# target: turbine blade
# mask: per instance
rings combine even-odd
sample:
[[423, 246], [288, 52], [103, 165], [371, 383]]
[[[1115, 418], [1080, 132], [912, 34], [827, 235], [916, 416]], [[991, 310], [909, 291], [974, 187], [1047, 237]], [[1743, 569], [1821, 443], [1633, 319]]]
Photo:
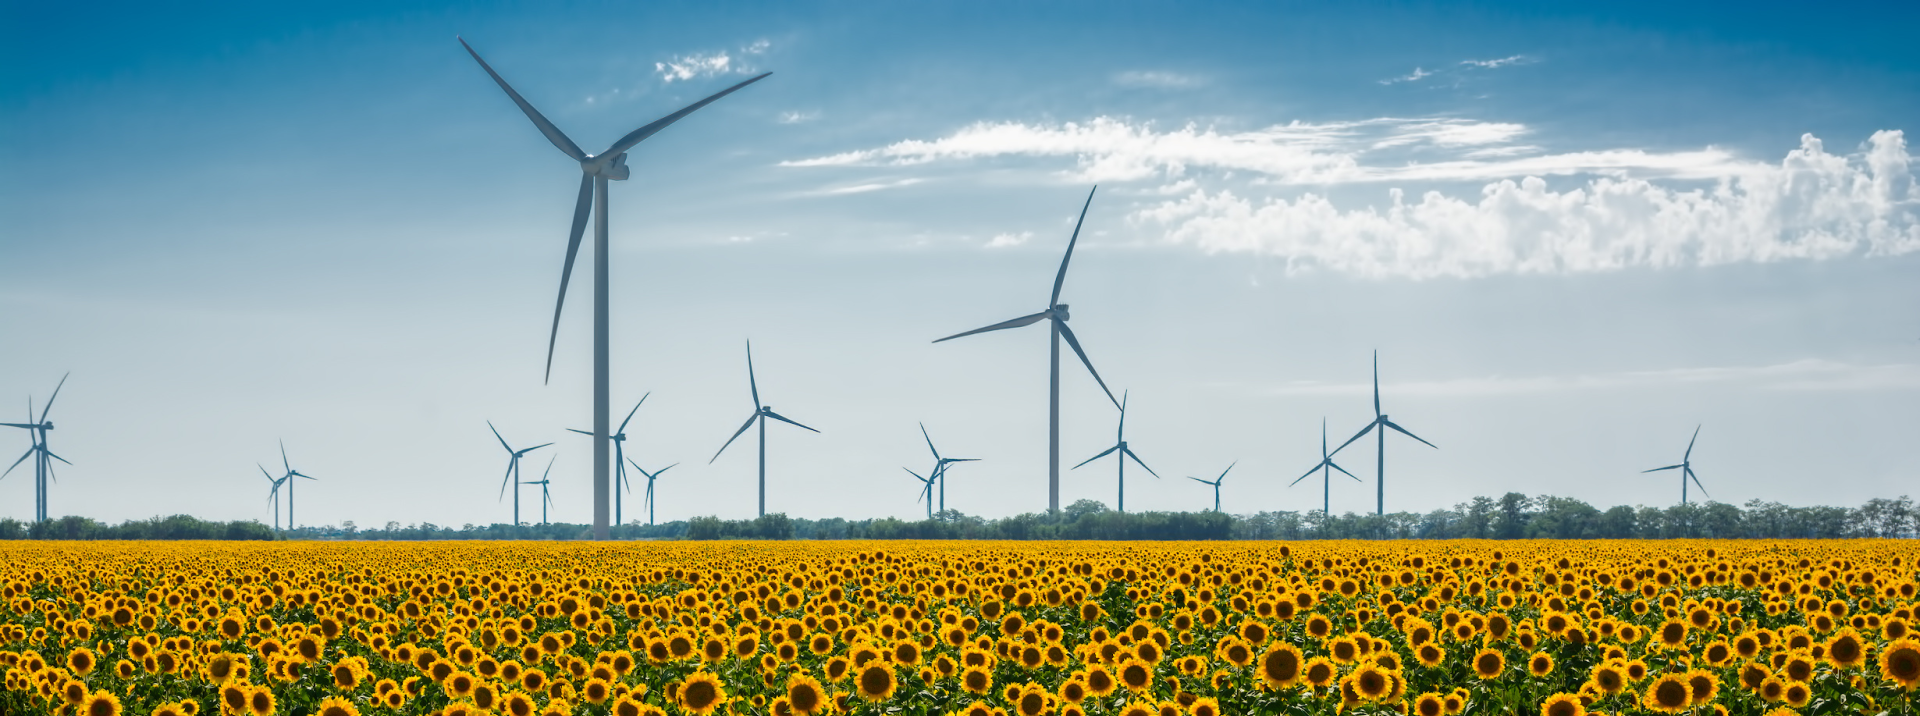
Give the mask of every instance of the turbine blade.
[[1340, 450], [1369, 433], [1376, 427], [1378, 421], [1370, 423], [1364, 428], [1347, 441], [1343, 443], [1340, 447], [1335, 449], [1332, 454], [1337, 454]]
[[1077, 468], [1114, 452], [1120, 448], [1120, 446], [1116, 445], [1086, 460], [1070, 469], [1077, 469]]
[[0, 426], [21, 428], [26, 429], [32, 429], [38, 427], [37, 424], [25, 423], [0, 423]]
[[28, 457], [34, 454], [37, 448], [37, 444], [35, 447], [31, 447], [4, 472], [0, 472], [0, 478], [3, 478]]
[[69, 375], [70, 373], [64, 375], [57, 385], [55, 390], [47, 402], [42, 408], [39, 422], [44, 424], [51, 407], [51, 406], [57, 398], [61, 388]]
[[1410, 437], [1421, 442], [1437, 449], [1433, 444], [1415, 435], [1398, 425], [1390, 421], [1382, 421], [1385, 425]]
[[1050, 309], [1057, 304], [1062, 291], [1065, 277], [1074, 247], [1077, 242], [1077, 236], [1081, 229], [1088, 209], [1097, 188], [1097, 184], [1090, 192], [1077, 222], [1056, 277], [1048, 305]]
[[1110, 391], [1105, 385], [1086, 354], [1069, 327], [1064, 321], [1059, 321], [1058, 325], [1062, 335], [1073, 350], [1079, 357], [1110, 400], [1116, 407], [1120, 407], [1120, 402], [1112, 396]]
[[578, 196], [569, 238], [550, 336], [548, 357], [543, 381], [550, 382], [552, 362], [557, 342], [557, 332], [571, 275], [578, 253], [593, 201], [593, 176], [583, 175]]
[[1374, 404], [1377, 418], [1382, 415], [1378, 377], [1378, 362], [1377, 349], [1373, 354], [1373, 370]]
[[754, 406], [755, 410], [759, 410], [762, 406], [757, 393], [757, 382], [755, 379], [751, 357], [751, 349], [750, 340], [748, 340], [746, 346], [747, 361], [749, 370], [750, 386]]
[[1120, 413], [1118, 422], [1117, 435], [1124, 437], [1124, 425], [1127, 405], [1130, 397], [1130, 390], [1123, 388], [1123, 394], [1119, 406]]
[[59, 455], [53, 453], [49, 450], [46, 451], [47, 456], [54, 459], [67, 464], [72, 465], [72, 463]]
[[594, 434], [592, 432], [578, 429], [573, 429], [569, 428], [568, 431], [584, 435], [591, 436]]
[[679, 463], [674, 463], [655, 472], [649, 477], [653, 478], [657, 478], [668, 470], [677, 465]]
[[631, 132], [617, 141], [599, 156], [612, 157], [627, 151], [637, 144], [688, 115], [725, 96], [769, 76], [772, 72], [767, 72], [743, 81]]
[[709, 461], [710, 465], [736, 439], [754, 424], [761, 416], [757, 410], [726, 443], [714, 455]]
[[1677, 469], [1684, 467], [1683, 465], [1673, 465], [1669, 466], [1651, 469], [1642, 471], [1642, 474], [1668, 470]]
[[1693, 448], [1700, 430], [1703, 425], [1697, 425], [1695, 432], [1690, 440], [1689, 445], [1685, 454], [1683, 457], [1683, 462], [1690, 460], [1690, 453]]
[[772, 410], [768, 410], [763, 412], [768, 417], [814, 432], [819, 433], [820, 431], [794, 421], [771, 411]]
[[903, 467], [902, 469], [907, 472], [918, 480], [924, 482], [928, 481], [928, 478], [922, 476], [908, 468]]
[[945, 462], [941, 457], [931, 441], [930, 436], [924, 426], [923, 422], [919, 423], [919, 424], [926, 442], [937, 461]]
[[1049, 316], [1050, 310], [1017, 318], [935, 340], [933, 344], [962, 337], [987, 332], [1012, 328], [1023, 327], [1037, 322]]
[[1187, 479], [1193, 480], [1200, 483], [1210, 485], [1215, 484], [1213, 483], [1196, 477], [1188, 476], [1187, 475]]
[[552, 466], [557, 459], [557, 454], [550, 458], [549, 464], [543, 473], [543, 483], [546, 481], [550, 474]]
[[528, 448], [519, 452], [524, 455], [538, 449], [553, 445], [553, 443], [549, 443], [543, 444]]
[[283, 467], [290, 475], [293, 471], [288, 460], [286, 451], [284, 445], [284, 441], [283, 439], [278, 442], [283, 455]]
[[637, 403], [626, 418], [622, 422], [615, 434], [624, 434], [627, 425], [638, 409], [650, 395], [650, 391], [643, 395], [642, 399]]
[[1126, 456], [1133, 459], [1139, 466], [1147, 471], [1158, 479], [1160, 477], [1149, 467], [1128, 447], [1123, 450]]
[[1289, 484], [1288, 487], [1292, 486], [1321, 470], [1323, 466], [1327, 464], [1324, 460], [1321, 464], [1315, 466], [1298, 478]]
[[502, 446], [510, 453], [515, 452], [500, 435], [495, 427], [491, 425], [490, 419], [487, 423], [490, 429], [499, 441]]
[[1329, 460], [1328, 465], [1334, 469], [1339, 471], [1351, 478], [1357, 482], [1364, 482], [1361, 479]]
[[1711, 496], [1697, 478], [1690, 466], [1683, 469], [1683, 471], [1686, 477], [1692, 479], [1693, 483], [1705, 494], [1710, 498]]
[[1225, 476], [1230, 472], [1233, 467], [1237, 466], [1237, 459], [1225, 470], [1221, 474], [1216, 480], [1223, 481]]
[[522, 110], [545, 137], [564, 153], [577, 161], [585, 161], [589, 158], [563, 133], [540, 113], [518, 93], [477, 54], [463, 39], [456, 37], [470, 54]]

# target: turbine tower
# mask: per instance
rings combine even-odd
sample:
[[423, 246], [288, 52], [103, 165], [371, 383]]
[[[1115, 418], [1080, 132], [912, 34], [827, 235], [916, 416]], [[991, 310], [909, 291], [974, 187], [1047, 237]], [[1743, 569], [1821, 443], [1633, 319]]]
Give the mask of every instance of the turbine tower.
[[1025, 326], [1049, 319], [1051, 326], [1048, 489], [1048, 507], [1050, 514], [1059, 514], [1060, 473], [1059, 424], [1060, 411], [1059, 388], [1060, 341], [1063, 337], [1078, 356], [1110, 400], [1117, 408], [1121, 403], [1112, 396], [1067, 324], [1070, 317], [1067, 304], [1058, 303], [1071, 255], [1093, 195], [1091, 189], [1057, 273], [1047, 309], [1040, 312], [939, 339], [932, 342], [936, 343], [976, 334]]
[[610, 391], [608, 181], [625, 181], [630, 175], [626, 153], [644, 140], [704, 106], [771, 74], [763, 73], [739, 83], [628, 133], [598, 155], [588, 155], [509, 85], [463, 39], [457, 38], [470, 54], [555, 147], [578, 163], [582, 173], [549, 343], [546, 377], [549, 381], [559, 322], [568, 284], [590, 210], [594, 210], [594, 434], [594, 539], [609, 539], [609, 500], [611, 467], [609, 463]]
[[[615, 480], [614, 487], [614, 514], [613, 525], [623, 524], [623, 510], [622, 489], [630, 493], [631, 489], [625, 470], [626, 462], [623, 447], [627, 437], [625, 433], [626, 427], [638, 409], [650, 395], [650, 391], [644, 395], [622, 422], [617, 430], [609, 438], [614, 447]], [[592, 437], [593, 432], [576, 429], [568, 429], [572, 432]]]
[[1220, 487], [1227, 473], [1237, 464], [1237, 459], [1213, 481], [1208, 481], [1196, 477], [1188, 476], [1188, 479], [1208, 485], [1213, 487], [1215, 501], [1213, 510], [1217, 513], [1220, 512], [1220, 497], [1219, 493]]
[[1339, 451], [1327, 452], [1327, 443], [1326, 422], [1323, 417], [1322, 452], [1323, 456], [1321, 461], [1289, 485], [1290, 487], [1309, 477], [1316, 471], [1321, 471], [1323, 478], [1323, 515], [1329, 514], [1330, 498], [1330, 469], [1339, 471], [1358, 482], [1364, 482], [1332, 461], [1332, 457]]
[[1117, 512], [1124, 512], [1124, 466], [1127, 459], [1131, 458], [1141, 467], [1158, 479], [1158, 475], [1132, 452], [1124, 436], [1124, 424], [1126, 408], [1127, 393], [1124, 391], [1120, 404], [1120, 414], [1116, 445], [1074, 466], [1073, 470], [1111, 453], [1117, 453], [1116, 458], [1118, 470], [1118, 499]]
[[520, 523], [518, 519], [519, 497], [518, 485], [527, 483], [520, 483], [519, 463], [520, 459], [531, 452], [553, 444], [547, 443], [520, 450], [513, 449], [498, 432], [489, 420], [487, 424], [503, 448], [510, 456], [509, 464], [503, 479], [501, 490], [503, 495], [508, 485], [513, 483], [515, 497], [513, 504], [513, 525], [517, 527]]
[[659, 476], [678, 463], [673, 464], [650, 473], [630, 458], [626, 460], [637, 470], [647, 478], [647, 486], [645, 492], [645, 499], [648, 515], [648, 522], [650, 526], [655, 524], [654, 517], [654, 482]]
[[938, 480], [939, 506], [939, 511], [945, 512], [944, 494], [945, 475], [949, 466], [955, 463], [970, 461], [978, 461], [978, 458], [950, 458], [942, 457], [934, 446], [926, 429], [923, 422], [919, 424], [928, 446], [936, 461], [934, 469], [930, 474], [932, 479]]
[[291, 468], [284, 445], [284, 440], [280, 440], [280, 446], [283, 456], [283, 465], [285, 472], [281, 479], [285, 481], [285, 486], [288, 494], [287, 511], [287, 530], [295, 530], [295, 521], [294, 517], [295, 503], [294, 490], [295, 482], [292, 478], [297, 477], [317, 481], [316, 478], [303, 474]]
[[1335, 453], [1378, 427], [1377, 514], [1384, 515], [1384, 447], [1387, 429], [1390, 428], [1431, 447], [1438, 449], [1433, 444], [1415, 435], [1391, 421], [1381, 410], [1378, 376], [1377, 349], [1374, 353], [1374, 403], [1376, 418], [1340, 447], [1335, 449]]
[[919, 497], [916, 501], [923, 500], [927, 502], [927, 519], [931, 520], [933, 516], [933, 497], [932, 493], [936, 477], [924, 477], [917, 473], [907, 468], [902, 467], [906, 472], [924, 484], [924, 486]]
[[766, 466], [766, 425], [765, 420], [769, 418], [790, 424], [817, 433], [821, 432], [775, 413], [770, 406], [761, 404], [757, 391], [757, 385], [752, 368], [750, 340], [747, 344], [747, 359], [749, 371], [750, 389], [755, 408], [754, 413], [709, 461], [711, 465], [729, 445], [749, 428], [759, 423], [759, 475], [758, 479], [759, 515], [764, 517], [766, 502], [765, 488]]
[[263, 475], [271, 484], [269, 500], [273, 507], [274, 530], [280, 532], [279, 519], [280, 513], [278, 497], [281, 487], [287, 483], [286, 478], [274, 478], [265, 470], [264, 466], [257, 464]]
[[30, 456], [34, 457], [35, 486], [35, 522], [45, 522], [48, 518], [47, 492], [49, 480], [55, 480], [52, 461], [56, 460], [72, 465], [69, 461], [51, 452], [48, 446], [48, 432], [54, 429], [54, 425], [47, 419], [52, 405], [69, 374], [63, 376], [36, 420], [31, 396], [28, 401], [27, 423], [0, 423], [0, 426], [28, 429], [31, 442], [31, 447], [4, 472], [0, 472], [1, 479]]
[[1703, 495], [1710, 497], [1704, 487], [1700, 484], [1690, 466], [1690, 455], [1698, 436], [1701, 426], [1697, 426], [1692, 438], [1683, 457], [1683, 463], [1643, 471], [1643, 474], [1661, 471], [1678, 469], [1682, 471], [1681, 485], [1682, 489], [1682, 505], [1686, 505], [1688, 501], [1688, 481], [1692, 480], [1694, 484], [1702, 489]]

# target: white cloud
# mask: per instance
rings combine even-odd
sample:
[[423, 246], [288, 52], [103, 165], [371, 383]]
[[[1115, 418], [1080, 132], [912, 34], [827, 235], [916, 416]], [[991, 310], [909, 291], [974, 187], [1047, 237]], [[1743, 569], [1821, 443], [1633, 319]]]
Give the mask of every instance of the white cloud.
[[1676, 188], [1637, 178], [1602, 177], [1558, 193], [1534, 176], [1485, 184], [1475, 200], [1429, 191], [1412, 201], [1399, 187], [1388, 190], [1386, 206], [1340, 209], [1323, 196], [1243, 198], [1230, 191], [1199, 191], [1135, 211], [1130, 220], [1162, 229], [1166, 240], [1212, 252], [1241, 252], [1282, 257], [1290, 270], [1324, 269], [1367, 276], [1466, 277], [1503, 273], [1559, 273], [1838, 257], [1846, 255], [1889, 255], [1920, 251], [1920, 191], [1916, 191], [1902, 132], [1876, 132], [1863, 154], [1850, 157], [1826, 153], [1819, 140], [1809, 135], [1777, 165], [1752, 167], [1720, 178], [1710, 187]]
[[[696, 53], [676, 57], [668, 61], [655, 63], [656, 71], [665, 82], [683, 81], [697, 78], [717, 76], [731, 73], [740, 74], [751, 74], [754, 70], [725, 51], [709, 53]], [[745, 55], [763, 55], [771, 48], [770, 41], [762, 39], [739, 49], [739, 53]]]
[[1007, 233], [997, 234], [986, 244], [986, 248], [1000, 248], [1017, 246], [1023, 244], [1032, 238], [1033, 233], [1029, 231], [1024, 231], [1017, 234]]
[[1416, 82], [1422, 80], [1435, 74], [1435, 72], [1425, 70], [1417, 66], [1412, 72], [1407, 75], [1383, 80], [1379, 80], [1380, 84], [1387, 85], [1409, 82]]
[[[1641, 388], [1678, 388], [1701, 385], [1730, 384], [1761, 390], [1803, 391], [1920, 390], [1920, 364], [1856, 365], [1820, 359], [1806, 359], [1787, 363], [1762, 366], [1726, 366], [1639, 371], [1591, 375], [1512, 377], [1496, 376], [1383, 384], [1382, 391], [1401, 395], [1427, 397], [1481, 396]], [[1277, 395], [1371, 396], [1371, 383], [1332, 383], [1294, 382], [1266, 388], [1265, 392]]]
[[783, 124], [798, 124], [812, 121], [820, 117], [819, 112], [786, 111], [781, 113], [777, 119], [778, 123]]
[[1194, 87], [1204, 84], [1204, 80], [1197, 76], [1167, 71], [1127, 71], [1118, 73], [1113, 76], [1114, 84], [1127, 87], [1167, 89], [1176, 89]]
[[910, 186], [924, 182], [923, 178], [905, 178], [890, 181], [863, 183], [822, 189], [809, 192], [804, 195], [812, 196], [829, 196], [858, 194]]
[[1490, 60], [1464, 60], [1460, 64], [1464, 66], [1486, 69], [1494, 69], [1510, 65], [1530, 63], [1531, 59], [1523, 55], [1514, 55], [1508, 57]]
[[1429, 70], [1417, 66], [1412, 72], [1407, 75], [1380, 80], [1379, 84], [1386, 85], [1417, 82], [1441, 75], [1442, 80], [1451, 79], [1451, 86], [1459, 86], [1465, 78], [1465, 73], [1481, 70], [1488, 70], [1523, 64], [1531, 64], [1538, 60], [1524, 55], [1515, 55], [1507, 57], [1485, 60], [1463, 60], [1452, 66]]

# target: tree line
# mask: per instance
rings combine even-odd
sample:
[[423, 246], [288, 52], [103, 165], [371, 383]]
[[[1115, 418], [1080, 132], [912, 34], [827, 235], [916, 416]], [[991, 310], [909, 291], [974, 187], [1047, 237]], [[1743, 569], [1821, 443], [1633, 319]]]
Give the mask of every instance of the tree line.
[[105, 524], [86, 517], [70, 516], [38, 522], [23, 522], [10, 518], [0, 518], [0, 540], [32, 539], [37, 540], [273, 540], [277, 537], [270, 527], [253, 520], [225, 522], [205, 521], [186, 515], [176, 515], [124, 522], [117, 526]]

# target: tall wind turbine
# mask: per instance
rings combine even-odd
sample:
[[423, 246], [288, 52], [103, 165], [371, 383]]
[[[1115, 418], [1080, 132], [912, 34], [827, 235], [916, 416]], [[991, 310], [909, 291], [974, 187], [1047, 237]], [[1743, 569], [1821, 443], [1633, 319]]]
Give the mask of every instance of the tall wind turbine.
[[594, 538], [604, 540], [609, 538], [610, 465], [608, 459], [610, 392], [608, 181], [625, 181], [630, 175], [626, 153], [644, 140], [704, 106], [771, 74], [766, 72], [739, 83], [628, 133], [598, 155], [588, 155], [509, 85], [463, 39], [457, 38], [470, 54], [555, 147], [580, 164], [582, 173], [550, 338], [546, 375], [550, 375], [560, 316], [568, 284], [590, 209], [598, 208], [594, 215], [595, 278], [594, 309]]
[[1316, 471], [1321, 471], [1323, 478], [1323, 515], [1329, 514], [1328, 509], [1330, 505], [1330, 469], [1339, 471], [1358, 482], [1364, 482], [1332, 461], [1332, 456], [1339, 451], [1328, 452], [1327, 443], [1326, 422], [1323, 417], [1322, 460], [1296, 480], [1289, 484], [1290, 487], [1309, 477]]
[[923, 500], [927, 502], [927, 518], [931, 521], [933, 514], [933, 497], [932, 493], [935, 481], [938, 478], [932, 476], [924, 477], [913, 471], [907, 468], [902, 468], [917, 480], [925, 484], [917, 501]]
[[1118, 500], [1117, 511], [1124, 512], [1124, 466], [1127, 459], [1131, 458], [1141, 467], [1158, 479], [1158, 475], [1132, 452], [1124, 436], [1124, 423], [1126, 408], [1127, 393], [1124, 391], [1120, 404], [1120, 414], [1116, 445], [1074, 466], [1073, 470], [1111, 453], [1118, 453], [1116, 457], [1118, 470]]
[[1701, 426], [1697, 426], [1692, 438], [1683, 457], [1683, 463], [1643, 471], [1643, 474], [1661, 471], [1678, 469], [1682, 471], [1682, 506], [1688, 503], [1688, 481], [1692, 480], [1694, 484], [1702, 489], [1703, 494], [1708, 494], [1704, 487], [1700, 484], [1690, 466], [1690, 455], [1698, 436]]
[[659, 476], [678, 463], [673, 464], [650, 473], [629, 457], [627, 461], [637, 470], [647, 478], [647, 486], [645, 492], [645, 501], [648, 514], [648, 522], [650, 526], [655, 524], [654, 517], [654, 483]]
[[1047, 310], [932, 341], [936, 343], [976, 334], [1025, 326], [1049, 319], [1051, 326], [1048, 489], [1050, 513], [1057, 514], [1059, 510], [1059, 479], [1060, 471], [1059, 426], [1060, 408], [1059, 389], [1060, 341], [1063, 336], [1110, 400], [1118, 407], [1121, 403], [1112, 396], [1067, 324], [1070, 317], [1067, 304], [1058, 303], [1071, 255], [1093, 195], [1091, 189], [1057, 272]]
[[1379, 427], [1378, 444], [1377, 509], [1377, 514], [1384, 515], [1384, 447], [1387, 429], [1390, 428], [1431, 447], [1437, 447], [1389, 420], [1387, 415], [1381, 411], [1378, 376], [1377, 349], [1374, 353], [1374, 402], [1376, 418], [1339, 448], [1335, 449], [1334, 453]]
[[513, 525], [518, 526], [519, 491], [518, 486], [525, 483], [519, 483], [519, 462], [522, 457], [531, 452], [553, 444], [547, 443], [520, 450], [513, 449], [498, 432], [489, 420], [487, 424], [503, 448], [509, 453], [510, 459], [503, 481], [501, 489], [503, 494], [509, 484], [513, 484], [515, 498], [513, 502]]
[[[649, 391], [640, 400], [621, 423], [618, 429], [609, 438], [614, 447], [615, 478], [614, 489], [614, 524], [623, 524], [622, 507], [622, 492], [631, 490], [625, 470], [626, 459], [624, 455], [623, 446], [627, 438], [625, 431], [627, 425], [639, 408], [650, 395]], [[591, 437], [592, 432], [569, 428], [569, 431]]]
[[716, 460], [732, 442], [757, 422], [759, 426], [759, 474], [758, 483], [759, 505], [759, 516], [765, 516], [766, 438], [766, 418], [772, 418], [817, 433], [821, 432], [773, 412], [770, 406], [761, 404], [757, 391], [757, 385], [752, 368], [750, 340], [747, 344], [747, 358], [752, 399], [756, 407], [753, 415], [722, 447], [710, 460], [710, 464]]
[[945, 511], [944, 495], [945, 475], [948, 467], [954, 463], [980, 460], [976, 458], [950, 458], [942, 457], [934, 446], [926, 429], [923, 422], [919, 424], [929, 448], [936, 460], [935, 467], [930, 474], [932, 479], [938, 480], [939, 504], [939, 511]]
[[69, 461], [51, 452], [48, 446], [48, 432], [54, 429], [54, 425], [47, 419], [52, 405], [69, 374], [63, 376], [47, 403], [41, 408], [39, 419], [35, 419], [31, 396], [28, 401], [27, 423], [0, 423], [0, 426], [21, 428], [29, 431], [31, 447], [4, 472], [0, 474], [2, 479], [29, 456], [35, 457], [35, 522], [42, 522], [48, 519], [47, 493], [49, 480], [54, 478], [52, 461], [56, 460], [71, 465]]
[[1212, 486], [1215, 498], [1214, 511], [1220, 513], [1220, 497], [1219, 495], [1220, 487], [1227, 473], [1237, 464], [1237, 459], [1213, 481], [1204, 480], [1196, 477], [1188, 476], [1188, 479]]
[[556, 454], [551, 459], [540, 481], [521, 482], [520, 485], [540, 485], [542, 498], [541, 509], [542, 516], [541, 525], [548, 525], [548, 508], [552, 503], [549, 491], [551, 469], [554, 461], [558, 459]]
[[281, 479], [287, 482], [285, 486], [288, 494], [287, 513], [287, 530], [295, 529], [294, 511], [295, 507], [294, 488], [295, 481], [291, 478], [297, 477], [315, 481], [316, 478], [303, 474], [291, 468], [284, 445], [283, 439], [280, 444], [283, 455], [283, 465], [285, 472]]
[[257, 464], [263, 475], [271, 484], [269, 500], [273, 507], [274, 527], [276, 533], [280, 531], [279, 522], [280, 510], [278, 497], [280, 490], [287, 482], [286, 478], [274, 478], [265, 470], [264, 466]]

